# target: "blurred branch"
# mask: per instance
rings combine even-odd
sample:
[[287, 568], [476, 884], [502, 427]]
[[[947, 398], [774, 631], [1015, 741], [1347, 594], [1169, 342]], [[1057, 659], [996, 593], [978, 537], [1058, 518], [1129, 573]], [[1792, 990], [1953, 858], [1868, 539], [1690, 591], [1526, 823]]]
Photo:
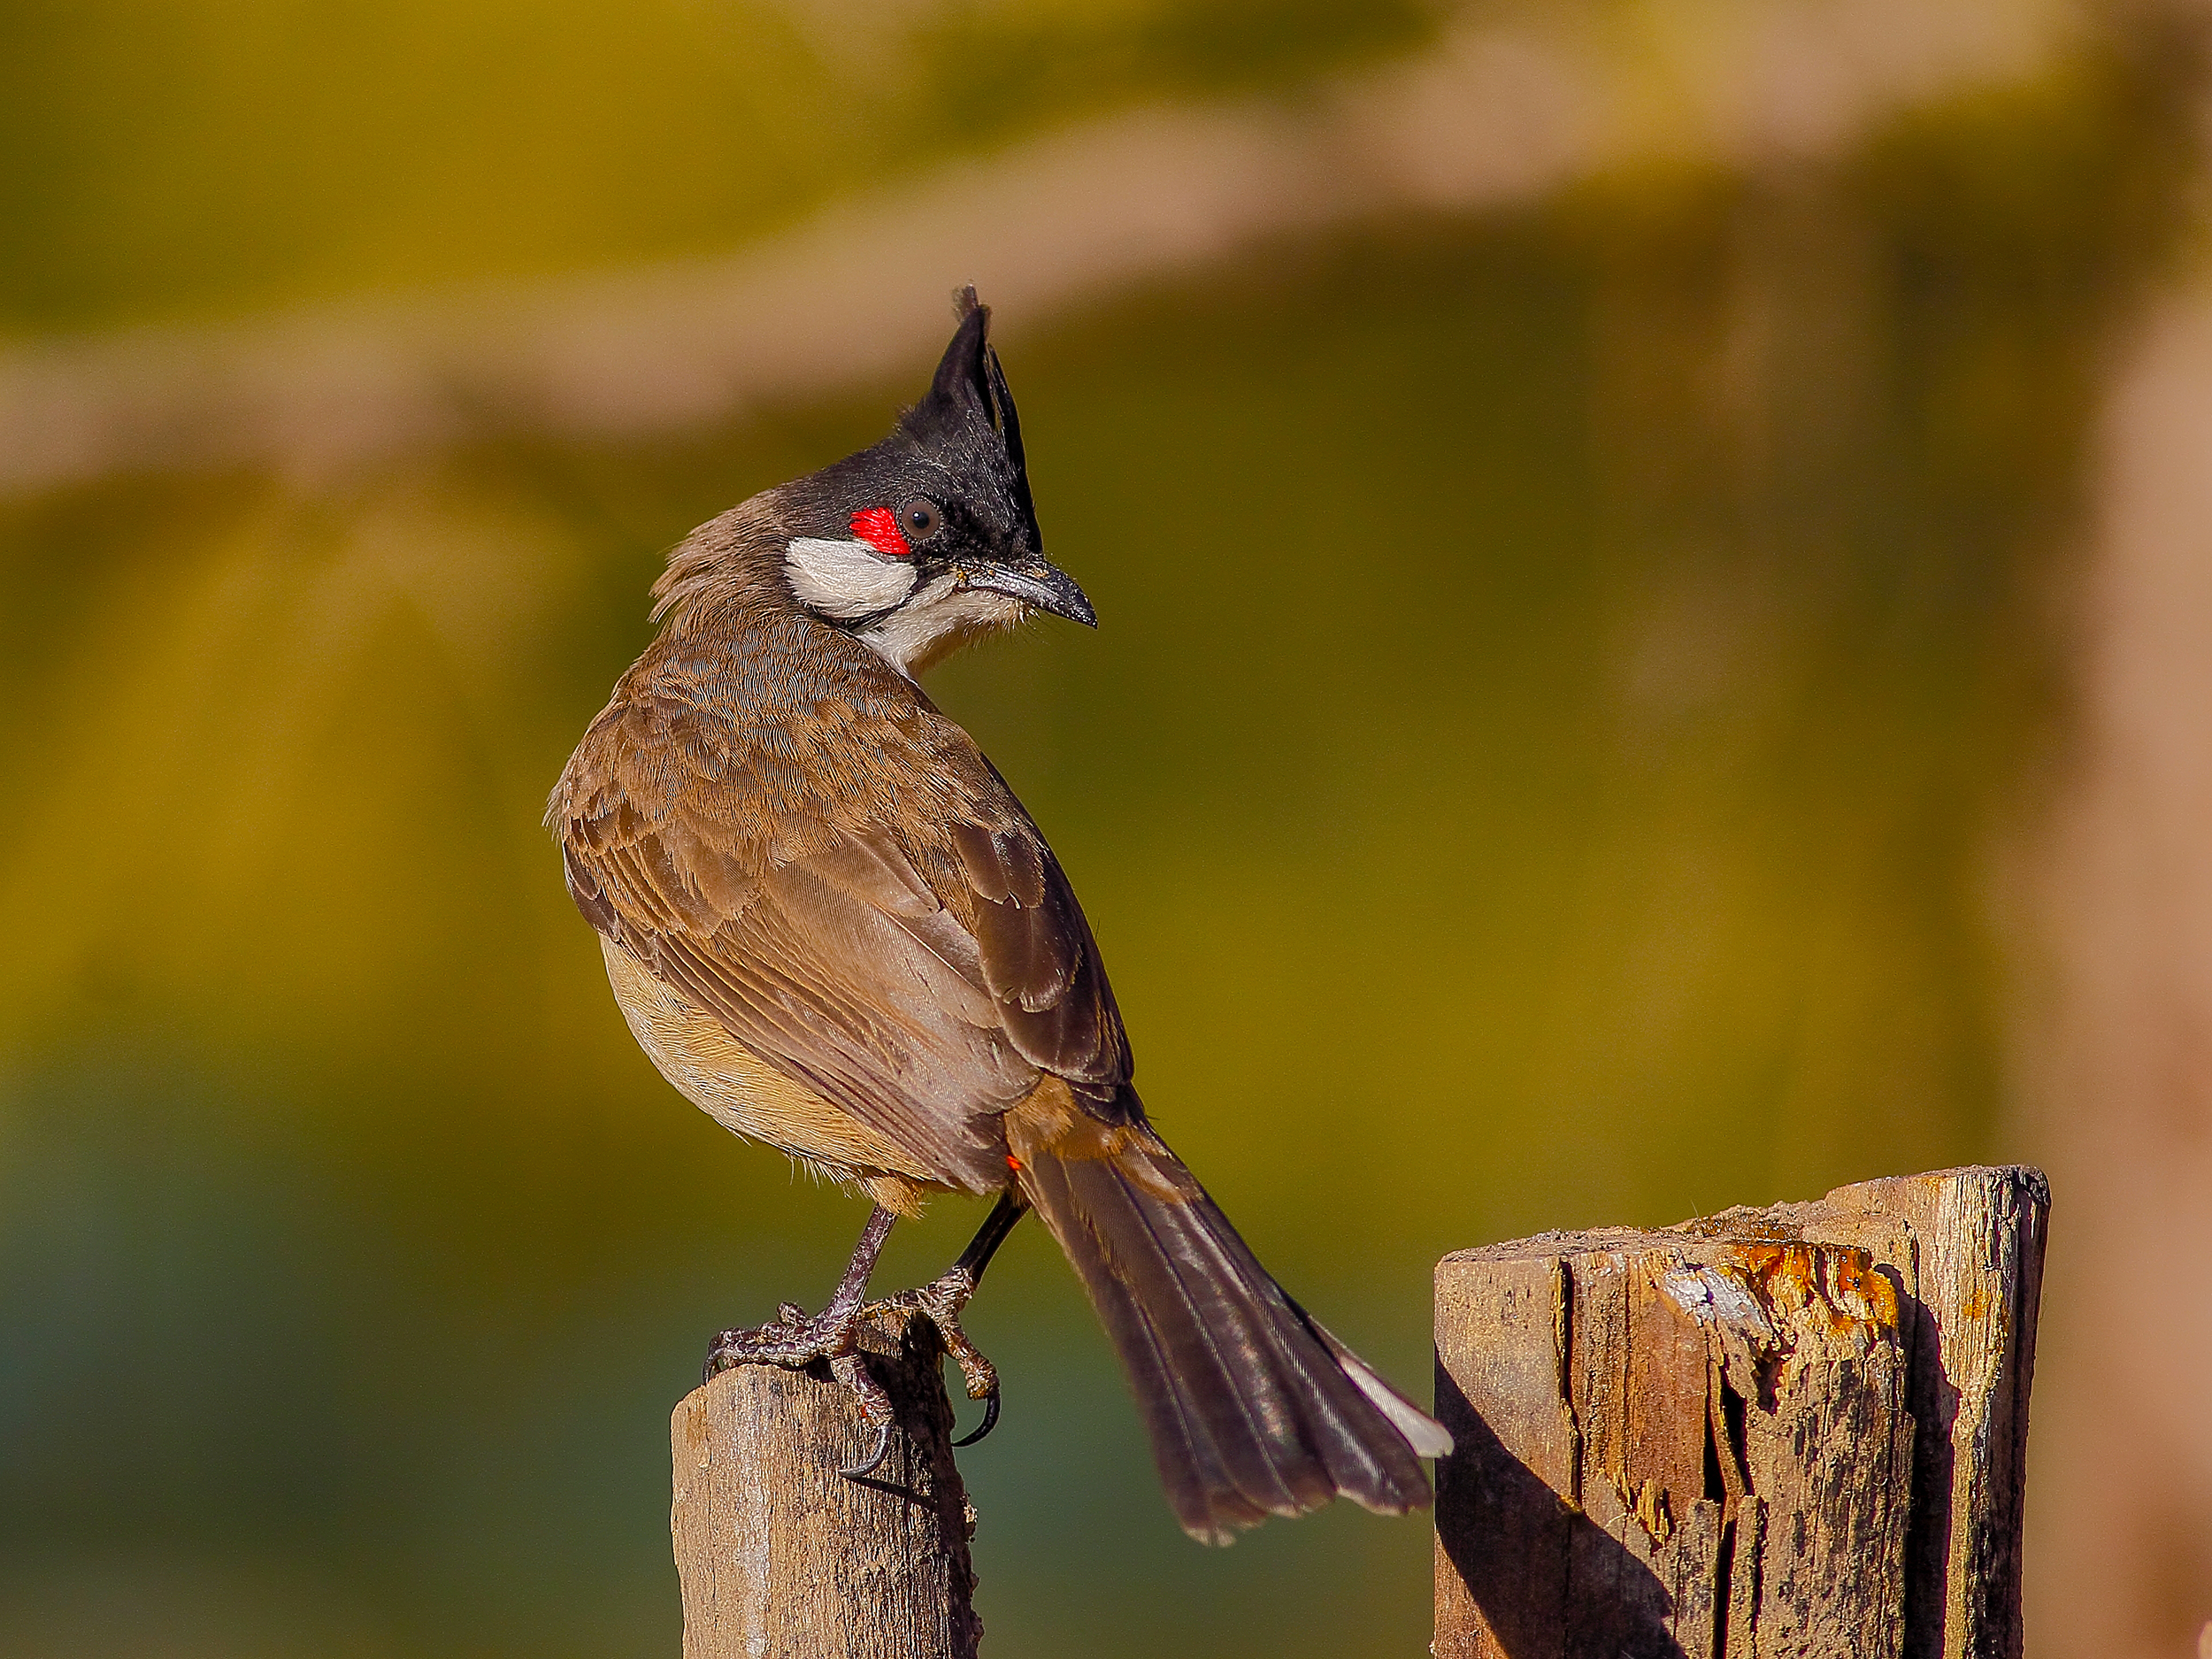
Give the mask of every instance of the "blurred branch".
[[1898, 0], [1735, 7], [1654, 4], [1545, 32], [1462, 27], [1424, 57], [1271, 99], [1133, 111], [1055, 133], [828, 209], [789, 233], [724, 259], [468, 289], [396, 303], [349, 302], [219, 326], [155, 328], [19, 344], [0, 351], [0, 494], [22, 494], [119, 472], [265, 465], [311, 476], [380, 457], [511, 431], [616, 438], [667, 432], [884, 375], [927, 357], [946, 328], [946, 293], [966, 280], [1025, 322], [1284, 234], [1309, 234], [1395, 211], [1467, 212], [1525, 202], [1583, 179], [1659, 163], [1741, 165], [1838, 150], [1899, 108], [2030, 75], [2062, 45], [2063, 12], [2047, 0], [1969, 0], [1934, 8]]
[[2156, 1264], [2212, 1258], [2212, 863], [2203, 829], [2212, 810], [2212, 758], [2203, 714], [2212, 695], [2212, 265], [2200, 264], [2142, 317], [2110, 373], [2098, 445], [2099, 497], [2089, 567], [2073, 612], [2080, 618], [2078, 735], [2042, 856], [2037, 922], [2050, 966], [2015, 1028], [2031, 1125], [2047, 1164], [2068, 1194], [2064, 1248], [2053, 1258], [2051, 1337], [2038, 1458], [2039, 1484], [2065, 1496], [2032, 1510], [2032, 1621], [2046, 1651], [2132, 1658], [2189, 1651], [2212, 1587], [2212, 1522], [2200, 1499], [2212, 1476], [2212, 1428], [2199, 1379], [2212, 1367], [2212, 1298], [2165, 1301]]

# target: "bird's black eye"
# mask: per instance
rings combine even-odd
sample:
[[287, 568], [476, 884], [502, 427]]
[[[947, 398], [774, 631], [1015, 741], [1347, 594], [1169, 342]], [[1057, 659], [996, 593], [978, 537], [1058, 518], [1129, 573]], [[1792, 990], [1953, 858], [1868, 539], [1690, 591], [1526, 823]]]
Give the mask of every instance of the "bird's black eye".
[[919, 543], [932, 539], [942, 526], [941, 509], [926, 498], [917, 497], [910, 500], [901, 508], [899, 514], [900, 527], [910, 543]]

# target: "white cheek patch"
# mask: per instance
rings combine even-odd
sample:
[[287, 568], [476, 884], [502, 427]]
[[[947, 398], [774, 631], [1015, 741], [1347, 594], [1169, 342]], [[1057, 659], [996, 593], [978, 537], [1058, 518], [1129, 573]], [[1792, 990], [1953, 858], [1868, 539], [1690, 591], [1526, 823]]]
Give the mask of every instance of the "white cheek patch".
[[903, 602], [913, 589], [917, 576], [911, 565], [886, 557], [864, 541], [798, 538], [787, 544], [786, 573], [792, 592], [800, 602], [826, 616], [850, 619], [889, 609]]

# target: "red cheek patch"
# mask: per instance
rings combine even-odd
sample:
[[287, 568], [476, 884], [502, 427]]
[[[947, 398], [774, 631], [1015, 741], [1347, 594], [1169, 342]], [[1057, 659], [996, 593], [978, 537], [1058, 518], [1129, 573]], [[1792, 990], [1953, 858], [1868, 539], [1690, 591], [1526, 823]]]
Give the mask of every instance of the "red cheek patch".
[[849, 525], [854, 535], [887, 557], [902, 559], [912, 557], [912, 550], [899, 527], [895, 514], [887, 508], [876, 507], [862, 511], [853, 515]]

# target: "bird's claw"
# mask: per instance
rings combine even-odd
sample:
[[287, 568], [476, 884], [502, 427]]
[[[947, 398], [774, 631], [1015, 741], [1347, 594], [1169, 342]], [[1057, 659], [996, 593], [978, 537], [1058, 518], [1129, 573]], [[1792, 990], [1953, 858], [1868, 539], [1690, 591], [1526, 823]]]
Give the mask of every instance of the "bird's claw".
[[977, 1288], [973, 1273], [957, 1266], [936, 1280], [870, 1305], [873, 1308], [925, 1317], [937, 1329], [947, 1352], [960, 1368], [967, 1397], [986, 1402], [985, 1419], [974, 1432], [953, 1443], [964, 1448], [981, 1440], [996, 1425], [1001, 1412], [1001, 1388], [995, 1367], [973, 1344], [963, 1329], [959, 1315]]
[[844, 1478], [857, 1480], [872, 1474], [884, 1462], [889, 1450], [891, 1433], [891, 1425], [886, 1424], [879, 1426], [872, 1448], [858, 1463], [839, 1470], [839, 1473]]
[[856, 1479], [872, 1473], [884, 1461], [889, 1450], [895, 1412], [889, 1396], [867, 1367], [865, 1360], [856, 1348], [830, 1359], [832, 1375], [854, 1394], [866, 1421], [878, 1431], [872, 1451], [856, 1464], [840, 1470], [842, 1476]]
[[954, 1445], [964, 1448], [979, 1442], [996, 1426], [1001, 1412], [1001, 1391], [995, 1367], [972, 1343], [961, 1327], [959, 1314], [975, 1291], [974, 1275], [958, 1267], [932, 1283], [861, 1307], [834, 1305], [819, 1316], [810, 1316], [794, 1303], [780, 1303], [776, 1318], [757, 1328], [722, 1331], [710, 1347], [703, 1371], [703, 1382], [740, 1364], [771, 1364], [798, 1370], [818, 1360], [826, 1361], [833, 1378], [851, 1391], [867, 1423], [878, 1432], [872, 1450], [858, 1463], [840, 1471], [855, 1479], [872, 1473], [887, 1457], [895, 1414], [889, 1396], [871, 1371], [856, 1341], [859, 1325], [869, 1314], [887, 1312], [927, 1319], [937, 1330], [946, 1350], [959, 1367], [968, 1397], [987, 1402], [981, 1425]]
[[840, 1472], [856, 1479], [878, 1469], [888, 1453], [894, 1411], [889, 1395], [872, 1373], [857, 1344], [857, 1329], [866, 1310], [849, 1306], [810, 1317], [793, 1303], [780, 1304], [777, 1318], [759, 1327], [721, 1332], [710, 1346], [704, 1363], [703, 1381], [741, 1364], [771, 1364], [796, 1370], [818, 1360], [826, 1361], [833, 1378], [853, 1394], [865, 1420], [878, 1432], [872, 1450], [858, 1463]]
[[976, 1444], [990, 1433], [998, 1421], [1001, 1407], [1001, 1394], [995, 1386], [987, 1395], [985, 1414], [979, 1425], [968, 1434], [952, 1442], [955, 1448], [962, 1448]]

